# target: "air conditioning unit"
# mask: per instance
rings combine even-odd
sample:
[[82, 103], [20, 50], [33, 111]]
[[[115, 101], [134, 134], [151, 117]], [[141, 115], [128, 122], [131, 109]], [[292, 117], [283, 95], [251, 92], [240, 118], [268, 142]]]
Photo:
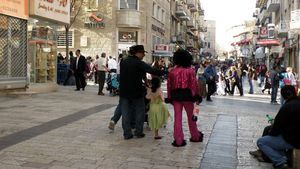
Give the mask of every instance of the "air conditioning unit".
[[275, 37], [275, 24], [269, 24], [267, 25], [268, 31], [268, 38], [270, 39], [274, 39]]

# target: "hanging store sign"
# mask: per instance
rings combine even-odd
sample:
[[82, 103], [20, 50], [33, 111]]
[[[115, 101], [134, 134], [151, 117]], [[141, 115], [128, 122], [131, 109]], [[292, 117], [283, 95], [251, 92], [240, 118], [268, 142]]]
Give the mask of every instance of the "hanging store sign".
[[260, 27], [260, 31], [259, 35], [260, 39], [268, 38], [268, 28], [266, 27]]
[[153, 24], [152, 25], [152, 30], [155, 31], [159, 32], [161, 35], [165, 35], [165, 30]]
[[104, 29], [105, 27], [105, 23], [102, 21], [104, 21], [104, 17], [101, 13], [97, 12], [98, 13], [93, 13], [88, 16], [85, 21], [84, 25], [86, 28], [93, 29]]
[[291, 11], [291, 18], [290, 25], [290, 29], [300, 29], [300, 9], [296, 9], [298, 10]]
[[119, 32], [119, 42], [137, 42], [137, 32]]
[[2, 14], [19, 18], [24, 19], [28, 19], [28, 0], [0, 0], [0, 14]]
[[65, 24], [69, 24], [70, 22], [70, 0], [30, 0], [30, 15], [34, 17], [39, 17], [50, 20], [63, 23]]

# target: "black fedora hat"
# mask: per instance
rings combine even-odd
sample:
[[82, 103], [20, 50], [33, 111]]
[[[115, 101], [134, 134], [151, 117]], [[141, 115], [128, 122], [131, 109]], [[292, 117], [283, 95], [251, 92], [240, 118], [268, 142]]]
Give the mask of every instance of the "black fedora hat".
[[142, 45], [134, 45], [129, 48], [129, 52], [132, 53], [143, 52], [148, 53], [148, 52], [144, 50], [144, 46]]

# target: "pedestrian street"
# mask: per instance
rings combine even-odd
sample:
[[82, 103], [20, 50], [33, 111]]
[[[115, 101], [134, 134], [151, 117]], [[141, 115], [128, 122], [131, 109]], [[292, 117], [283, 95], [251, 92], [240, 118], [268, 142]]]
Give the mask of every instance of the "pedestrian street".
[[[250, 156], [248, 152], [256, 149], [256, 140], [261, 134], [264, 126], [268, 125], [265, 116], [268, 112], [273, 117], [280, 106], [270, 105], [269, 100], [266, 95], [240, 96], [213, 96], [214, 102], [203, 101], [200, 105], [200, 113], [197, 123], [204, 135], [204, 143], [192, 143], [187, 140], [187, 146], [178, 148], [172, 146], [173, 116], [169, 121], [165, 128], [160, 130], [162, 140], [154, 140], [152, 131], [145, 129], [146, 137], [138, 139], [124, 140], [122, 134], [121, 121], [116, 125], [114, 133], [107, 128], [109, 120], [118, 102], [118, 97], [99, 96], [95, 94], [96, 86], [88, 86], [85, 92], [74, 92], [72, 87], [66, 87], [60, 86], [59, 92], [27, 96], [11, 97], [1, 96], [0, 117], [0, 169], [15, 169], [22, 168], [26, 169], [35, 168], [58, 169], [84, 168], [88, 169], [129, 168], [155, 168], [159, 169], [164, 168], [168, 169], [181, 168], [229, 168], [248, 169], [253, 168], [269, 169], [271, 165], [258, 162]], [[183, 123], [184, 133], [189, 133], [185, 113]], [[172, 105], [168, 105], [171, 117], [173, 113]], [[184, 139], [188, 140], [190, 136], [186, 134]]]

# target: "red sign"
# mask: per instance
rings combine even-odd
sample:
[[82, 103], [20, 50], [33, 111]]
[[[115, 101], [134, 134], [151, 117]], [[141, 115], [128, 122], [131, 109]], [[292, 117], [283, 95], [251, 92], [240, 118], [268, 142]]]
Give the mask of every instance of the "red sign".
[[156, 44], [154, 50], [155, 48], [155, 52], [168, 52], [169, 50], [169, 46], [168, 45], [160, 44]]

